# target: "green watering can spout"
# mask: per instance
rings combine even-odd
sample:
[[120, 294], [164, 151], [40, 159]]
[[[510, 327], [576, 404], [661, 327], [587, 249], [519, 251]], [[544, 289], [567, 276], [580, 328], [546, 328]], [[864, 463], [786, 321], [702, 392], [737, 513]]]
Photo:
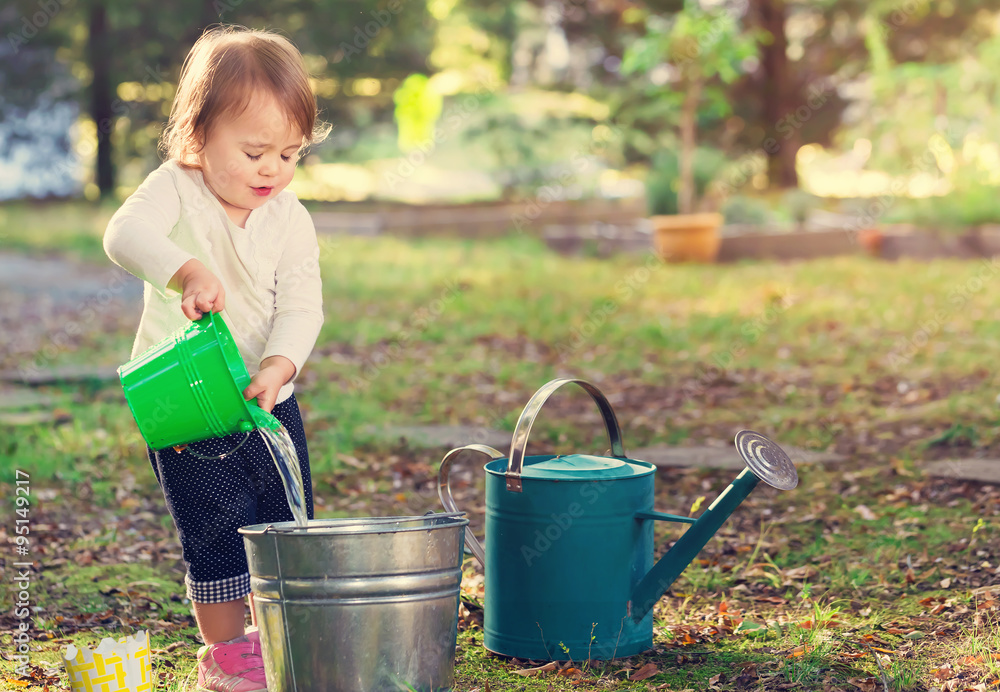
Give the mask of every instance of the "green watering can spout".
[[759, 433], [745, 430], [737, 434], [735, 441], [737, 449], [747, 466], [740, 474], [702, 514], [697, 520], [651, 512], [641, 512], [636, 515], [638, 519], [665, 519], [693, 524], [651, 569], [635, 588], [630, 603], [630, 615], [635, 622], [642, 620], [738, 506], [752, 491], [760, 480], [780, 490], [790, 490], [798, 485], [798, 477], [794, 465], [786, 453], [776, 444]]
[[265, 411], [257, 406], [251, 404], [248, 409], [253, 422], [252, 427], [248, 426], [251, 430], [255, 428], [262, 428], [276, 430], [281, 427], [280, 421], [270, 413]]

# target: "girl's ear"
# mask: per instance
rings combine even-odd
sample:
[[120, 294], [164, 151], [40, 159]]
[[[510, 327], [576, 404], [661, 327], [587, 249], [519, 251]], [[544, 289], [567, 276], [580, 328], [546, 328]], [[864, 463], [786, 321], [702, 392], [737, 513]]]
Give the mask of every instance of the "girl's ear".
[[206, 134], [203, 127], [193, 132], [191, 142], [191, 152], [195, 154], [199, 153], [204, 148], [206, 141]]
[[202, 133], [194, 132], [187, 137], [182, 152], [178, 157], [182, 165], [198, 168], [200, 164], [198, 159], [198, 155], [205, 146], [205, 138]]

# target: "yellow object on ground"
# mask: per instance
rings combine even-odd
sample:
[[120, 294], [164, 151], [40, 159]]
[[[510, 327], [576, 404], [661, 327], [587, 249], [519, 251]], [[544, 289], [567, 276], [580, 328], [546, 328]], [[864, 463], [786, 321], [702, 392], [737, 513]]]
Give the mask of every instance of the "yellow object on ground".
[[63, 657], [72, 692], [149, 692], [153, 691], [151, 660], [148, 632], [142, 631], [130, 637], [122, 637], [116, 642], [109, 638], [103, 639], [95, 650], [69, 645]]

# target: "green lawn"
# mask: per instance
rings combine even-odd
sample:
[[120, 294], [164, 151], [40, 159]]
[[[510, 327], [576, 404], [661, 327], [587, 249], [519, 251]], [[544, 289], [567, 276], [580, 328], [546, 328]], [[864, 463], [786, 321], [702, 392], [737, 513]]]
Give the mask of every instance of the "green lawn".
[[[655, 651], [613, 664], [579, 662], [526, 677], [513, 671], [529, 667], [487, 654], [482, 647], [481, 604], [471, 561], [456, 673], [460, 690], [665, 689], [883, 689], [908, 690], [1000, 684], [1000, 610], [988, 587], [1000, 584], [1000, 492], [994, 487], [925, 477], [919, 466], [931, 459], [998, 453], [996, 350], [1000, 340], [998, 265], [986, 262], [884, 263], [856, 256], [789, 264], [757, 263], [723, 266], [664, 266], [649, 255], [595, 259], [558, 257], [529, 236], [494, 241], [322, 238], [326, 323], [298, 392], [306, 414], [319, 516], [414, 514], [438, 508], [433, 475], [444, 450], [418, 450], [374, 436], [371, 427], [386, 424], [461, 424], [509, 430], [533, 391], [554, 376], [576, 376], [596, 382], [613, 401], [630, 450], [646, 444], [727, 441], [742, 427], [757, 430], [783, 444], [840, 453], [845, 461], [827, 466], [802, 466], [796, 491], [755, 490], [656, 607]], [[36, 664], [52, 672], [66, 641], [141, 628], [155, 631], [159, 649], [176, 640], [187, 644], [156, 659], [164, 681], [182, 690], [197, 644], [180, 585], [183, 575], [169, 522], [118, 386], [50, 387], [45, 391], [68, 402], [69, 422], [0, 428], [0, 478], [9, 492], [14, 468], [30, 469], [37, 536], [49, 546], [33, 592], [45, 608]], [[7, 207], [0, 219], [0, 231], [22, 251], [51, 251], [65, 241], [78, 256], [98, 258], [101, 210], [79, 220], [89, 240], [77, 241], [65, 214]], [[552, 399], [532, 433], [533, 451], [603, 450], [606, 445], [592, 402], [569, 389]], [[733, 478], [730, 472], [663, 469], [657, 477], [657, 510], [687, 514], [699, 497], [714, 498]], [[127, 358], [134, 324], [83, 336], [59, 356], [67, 361], [117, 363]], [[482, 527], [482, 481], [455, 494], [478, 530]], [[657, 528], [658, 547], [677, 537], [676, 528]], [[628, 680], [650, 662], [657, 672], [641, 682]], [[12, 662], [0, 659], [0, 678], [12, 675]], [[24, 232], [39, 225], [56, 228], [49, 235]], [[0, 606], [9, 613], [11, 594], [5, 591]]]

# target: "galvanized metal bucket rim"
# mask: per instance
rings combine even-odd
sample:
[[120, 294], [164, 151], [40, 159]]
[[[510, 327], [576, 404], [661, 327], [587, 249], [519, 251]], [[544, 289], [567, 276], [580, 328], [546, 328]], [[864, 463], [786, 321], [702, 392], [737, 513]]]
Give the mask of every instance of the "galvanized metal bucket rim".
[[[279, 534], [285, 536], [349, 535], [422, 531], [465, 526], [470, 524], [463, 511], [455, 513], [438, 513], [416, 516], [370, 517], [312, 520], [305, 526], [300, 526], [291, 521], [252, 525], [240, 528], [238, 532], [243, 535]], [[417, 525], [405, 527], [399, 526], [410, 522]]]

